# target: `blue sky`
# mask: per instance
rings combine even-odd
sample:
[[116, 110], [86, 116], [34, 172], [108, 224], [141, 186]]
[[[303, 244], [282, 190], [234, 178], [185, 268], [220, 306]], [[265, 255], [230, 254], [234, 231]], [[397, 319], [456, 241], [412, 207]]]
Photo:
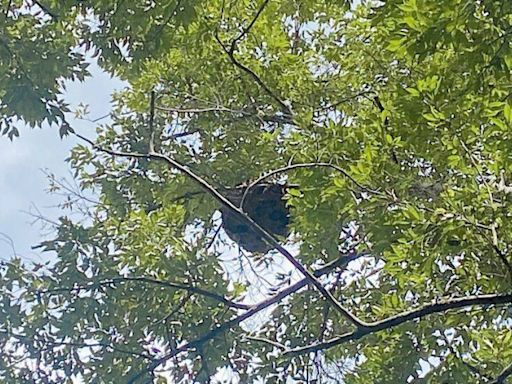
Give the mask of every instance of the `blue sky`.
[[[40, 253], [31, 249], [31, 246], [36, 245], [48, 235], [48, 230], [41, 227], [40, 223], [31, 224], [35, 218], [27, 213], [39, 210], [42, 215], [50, 219], [56, 219], [64, 213], [54, 206], [63, 198], [50, 195], [46, 192], [49, 184], [47, 178], [42, 170], [45, 169], [60, 178], [65, 177], [70, 179], [70, 169], [65, 160], [77, 140], [72, 137], [59, 138], [58, 126], [40, 128], [20, 127], [20, 137], [11, 142], [6, 136], [0, 136], [0, 259], [5, 260], [16, 254], [26, 260], [28, 259], [36, 261], [41, 259]], [[110, 101], [112, 92], [123, 88], [124, 84], [119, 79], [111, 78], [94, 64], [90, 68], [92, 76], [82, 83], [78, 82], [68, 83], [66, 87], [65, 99], [74, 108], [81, 102], [89, 105], [91, 119], [110, 113]], [[71, 119], [71, 126], [79, 132], [90, 137], [94, 134], [95, 123]]]

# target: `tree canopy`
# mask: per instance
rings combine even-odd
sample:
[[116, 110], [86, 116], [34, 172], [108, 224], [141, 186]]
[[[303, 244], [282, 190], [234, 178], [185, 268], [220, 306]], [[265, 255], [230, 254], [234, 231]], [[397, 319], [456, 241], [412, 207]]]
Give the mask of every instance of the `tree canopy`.
[[[154, 1], [90, 0], [3, 0], [0, 18], [0, 131], [12, 139], [20, 134], [19, 124], [57, 126], [61, 136], [74, 135], [81, 139], [68, 158], [81, 190], [69, 192], [53, 235], [37, 247], [53, 255], [47, 264], [30, 264], [13, 257], [0, 265], [0, 380], [5, 383], [191, 383], [196, 382], [439, 383], [505, 383], [512, 374], [512, 197], [512, 2], [500, 0], [401, 0], [352, 2], [336, 0], [176, 0]], [[114, 95], [109, 123], [98, 123], [96, 137], [86, 137], [67, 121], [69, 109], [62, 95], [65, 80], [82, 81], [93, 58], [107, 72], [128, 82], [128, 88]], [[290, 237], [269, 233], [228, 194], [240, 184], [252, 189], [265, 182], [286, 184]], [[252, 229], [272, 251], [248, 253], [227, 236], [221, 225], [221, 208]], [[78, 220], [68, 212], [83, 212]]]

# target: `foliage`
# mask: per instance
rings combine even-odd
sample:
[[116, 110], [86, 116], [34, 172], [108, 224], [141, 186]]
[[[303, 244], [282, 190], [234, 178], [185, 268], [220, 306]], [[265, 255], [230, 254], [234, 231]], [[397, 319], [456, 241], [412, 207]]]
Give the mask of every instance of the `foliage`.
[[[68, 159], [84, 191], [91, 191], [99, 199], [70, 203], [86, 205], [88, 215], [81, 223], [62, 216], [53, 237], [39, 246], [56, 257], [47, 265], [25, 265], [15, 258], [1, 266], [0, 341], [2, 345], [0, 376], [4, 383], [85, 382], [266, 382], [425, 383], [503, 383], [512, 372], [511, 290], [512, 96], [512, 3], [499, 0], [395, 0], [348, 5], [334, 0], [225, 1], [17, 1], [4, 4], [0, 38], [0, 103], [3, 133], [15, 137], [19, 118], [35, 126], [46, 121], [60, 125], [62, 134], [72, 133], [60, 93], [63, 80], [87, 76], [85, 55], [94, 54], [103, 69], [128, 81], [131, 86], [115, 96], [111, 123], [98, 126], [98, 136], [76, 147]], [[230, 206], [222, 194], [228, 189], [283, 167], [268, 179], [298, 185], [287, 192], [293, 236], [265, 256], [238, 250], [219, 228], [219, 205]], [[304, 277], [296, 268], [315, 272]], [[293, 269], [284, 259], [297, 261]], [[245, 221], [243, 213], [229, 207]]]

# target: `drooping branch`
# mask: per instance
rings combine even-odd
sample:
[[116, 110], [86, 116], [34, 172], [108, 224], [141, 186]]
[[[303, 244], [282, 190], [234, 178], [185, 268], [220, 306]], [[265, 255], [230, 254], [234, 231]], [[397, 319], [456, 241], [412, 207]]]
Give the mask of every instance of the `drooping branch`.
[[54, 289], [37, 291], [38, 294], [52, 294], [62, 292], [79, 292], [83, 290], [92, 290], [99, 287], [110, 287], [121, 283], [130, 282], [134, 282], [161, 286], [173, 289], [182, 290], [209, 298], [222, 303], [229, 307], [233, 308], [246, 310], [252, 307], [246, 304], [237, 303], [230, 300], [221, 295], [196, 287], [182, 284], [164, 281], [146, 277], [119, 277], [81, 285], [76, 285], [72, 287], [63, 287]]
[[282, 111], [288, 116], [292, 116], [293, 114], [289, 106], [273, 91], [268, 87], [265, 83], [254, 71], [237, 60], [233, 52], [224, 45], [220, 39], [216, 35], [216, 39], [230, 59], [233, 64], [238, 68], [252, 77], [259, 86], [272, 98], [278, 103]]
[[328, 349], [347, 342], [357, 340], [369, 334], [392, 328], [414, 319], [420, 319], [430, 314], [443, 313], [449, 310], [479, 305], [495, 305], [512, 304], [512, 294], [503, 295], [497, 294], [491, 294], [489, 295], [481, 295], [452, 299], [447, 300], [425, 305], [419, 308], [401, 313], [380, 321], [369, 323], [366, 327], [362, 327], [353, 332], [349, 332], [325, 342], [313, 344], [308, 346], [291, 349], [284, 352], [285, 356], [292, 357], [314, 352]]

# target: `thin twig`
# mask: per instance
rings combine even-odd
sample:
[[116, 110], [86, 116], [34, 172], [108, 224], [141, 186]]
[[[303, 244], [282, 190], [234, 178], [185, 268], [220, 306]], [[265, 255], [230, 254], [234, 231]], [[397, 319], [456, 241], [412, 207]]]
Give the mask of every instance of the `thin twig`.
[[164, 29], [169, 23], [172, 19], [177, 13], [178, 10], [181, 5], [182, 0], [178, 0], [167, 18], [159, 27], [155, 32], [154, 34], [154, 38], [157, 39], [159, 38]]
[[93, 119], [84, 119], [92, 123], [95, 123], [106, 118], [110, 117], [111, 115], [110, 111], [109, 113], [105, 114]]
[[226, 107], [222, 106], [191, 108], [170, 107], [156, 106], [155, 108], [159, 110], [172, 113], [195, 114], [218, 112], [225, 112], [230, 113], [234, 115], [241, 115], [241, 117], [252, 117], [257, 118], [265, 122], [296, 125], [296, 123], [290, 118], [285, 116], [273, 115], [264, 115], [262, 116], [255, 112], [245, 110], [241, 110], [233, 109]]
[[280, 168], [271, 171], [263, 175], [254, 181], [249, 184], [245, 190], [240, 203], [240, 207], [243, 207], [244, 202], [250, 190], [265, 180], [269, 178], [278, 174], [287, 172], [294, 169], [305, 168], [324, 167], [333, 169], [339, 172], [353, 183], [360, 189], [365, 192], [377, 195], [384, 196], [381, 192], [371, 189], [361, 184], [343, 169], [340, 167], [330, 163], [319, 163], [303, 163], [293, 164]]
[[[511, 278], [512, 276], [512, 265], [507, 258], [505, 253], [499, 248], [498, 242], [498, 238], [495, 221], [492, 222], [494, 223], [489, 226], [492, 236], [492, 238], [484, 234], [484, 236], [490, 244], [493, 250], [494, 250], [498, 257], [505, 266]], [[494, 200], [491, 187], [482, 173], [479, 168], [479, 165], [473, 154], [467, 146], [463, 140], [460, 140], [461, 145], [469, 158], [478, 175], [482, 181], [486, 188], [487, 192], [489, 196], [489, 201], [492, 206], [494, 204]], [[475, 181], [477, 187], [481, 186]]]
[[233, 64], [244, 72], [251, 76], [260, 87], [272, 98], [278, 103], [282, 111], [288, 116], [294, 116], [290, 108], [275, 92], [271, 90], [255, 72], [246, 66], [241, 63], [235, 58], [234, 53], [229, 50], [221, 41], [216, 35], [215, 37], [216, 39], [230, 59]]
[[177, 133], [172, 134], [168, 136], [161, 138], [162, 142], [174, 140], [192, 135], [201, 131], [198, 129], [194, 129], [194, 130]]
[[168, 107], [156, 106], [155, 108], [162, 111], [174, 113], [192, 114], [196, 114], [212, 112], [222, 112], [239, 113], [244, 114], [247, 112], [235, 110], [226, 107], [220, 106], [211, 107], [195, 108], [190, 108]]
[[[77, 190], [73, 189], [69, 182], [64, 178], [58, 179], [55, 175], [44, 169], [41, 169], [41, 172], [49, 179], [51, 183], [66, 191], [71, 195], [76, 197], [77, 199], [86, 201], [94, 205], [102, 205], [101, 201], [94, 200], [85, 196]], [[62, 195], [66, 195], [63, 192]], [[79, 187], [76, 188], [79, 189]]]
[[314, 112], [323, 112], [336, 107], [347, 102], [358, 98], [365, 95], [374, 93], [374, 91], [362, 91], [360, 92], [355, 94], [344, 98], [326, 106], [320, 107], [315, 109]]
[[505, 266], [510, 276], [511, 278], [512, 276], [512, 265], [509, 261], [506, 256], [507, 256], [498, 246], [498, 245], [493, 243], [492, 246], [492, 247], [502, 262]]
[[208, 251], [213, 245], [219, 234], [222, 227], [222, 225], [218, 225], [218, 226], [215, 230], [214, 234], [212, 236], [208, 241], [208, 242], [205, 247], [205, 250]]
[[52, 18], [56, 20], [58, 17], [59, 16], [52, 11], [46, 6], [41, 3], [40, 1], [34, 0], [33, 1], [33, 3], [37, 5], [41, 10]]
[[269, 344], [269, 345], [277, 348], [282, 350], [287, 348], [284, 345], [272, 340], [264, 338], [258, 337], [249, 336], [245, 336], [245, 339], [262, 343]]
[[[479, 177], [480, 177], [487, 190], [489, 197], [489, 198], [491, 205], [494, 203], [494, 200], [490, 185], [488, 183], [479, 168], [479, 165], [474, 157], [472, 153], [464, 142], [463, 140], [459, 140], [461, 145], [468, 156]], [[475, 180], [477, 187], [480, 187], [480, 183], [479, 185]]]
[[244, 27], [238, 37], [237, 37], [232, 41], [230, 51], [233, 52], [236, 48], [237, 43], [250, 31], [255, 24], [257, 20], [264, 10], [270, 1], [271, 0], [265, 0], [260, 6], [257, 12], [250, 23], [249, 23], [247, 27]]
[[153, 90], [151, 91], [150, 102], [150, 107], [149, 128], [150, 135], [149, 144], [149, 152], [151, 153], [155, 151], [154, 141], [155, 139], [154, 121], [155, 109], [155, 91]]
[[289, 106], [281, 100], [282, 99], [270, 89], [254, 71], [241, 63], [235, 58], [234, 54], [236, 50], [238, 42], [250, 31], [265, 8], [268, 4], [270, 0], [265, 0], [261, 5], [254, 17], [247, 27], [243, 28], [241, 33], [232, 41], [229, 48], [220, 40], [219, 36], [215, 32], [215, 38], [224, 51], [228, 56], [233, 64], [240, 69], [251, 76], [262, 89], [278, 103], [284, 113], [290, 116], [294, 116]]
[[4, 13], [4, 17], [6, 18], [8, 17], [8, 13], [9, 13], [12, 2], [12, 0], [9, 0], [5, 9]]
[[188, 294], [181, 298], [181, 299], [177, 306], [174, 307], [171, 312], [166, 315], [162, 318], [154, 321], [152, 325], [163, 323], [165, 324], [168, 320], [173, 318], [180, 310], [184, 308], [187, 303], [189, 302], [193, 295], [189, 292]]
[[447, 347], [451, 354], [461, 361], [461, 362], [469, 371], [478, 376], [484, 378], [488, 381], [490, 381], [490, 378], [486, 375], [477, 367], [464, 359], [457, 351], [446, 337], [447, 336], [443, 336], [443, 339], [446, 344]]

